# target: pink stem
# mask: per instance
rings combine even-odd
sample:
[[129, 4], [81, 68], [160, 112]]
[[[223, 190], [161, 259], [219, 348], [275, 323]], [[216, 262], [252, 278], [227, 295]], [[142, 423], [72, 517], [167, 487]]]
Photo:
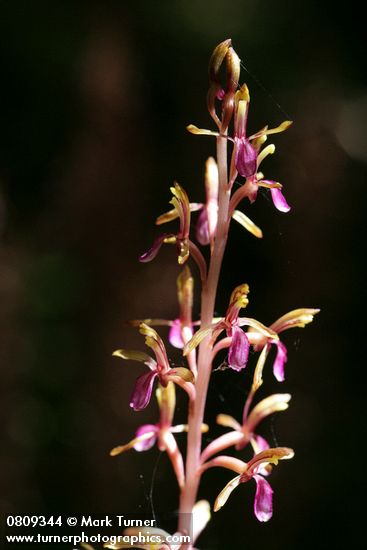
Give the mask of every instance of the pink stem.
[[[181, 492], [180, 503], [179, 531], [184, 533], [189, 531], [190, 523], [190, 515], [196, 500], [201, 474], [199, 470], [202, 439], [201, 427], [203, 422], [207, 392], [212, 366], [212, 350], [210, 344], [211, 336], [209, 335], [200, 343], [198, 361], [198, 374], [196, 384], [196, 398], [194, 402], [190, 402], [189, 409], [189, 422], [188, 441], [186, 461], [186, 479], [184, 487]], [[203, 284], [202, 290], [201, 313], [201, 326], [206, 326], [212, 323], [218, 283], [222, 261], [226, 245], [228, 233], [228, 213], [230, 194], [228, 186], [227, 161], [227, 139], [223, 137], [217, 137], [217, 156], [219, 177], [218, 220], [216, 236], [207, 279]]]

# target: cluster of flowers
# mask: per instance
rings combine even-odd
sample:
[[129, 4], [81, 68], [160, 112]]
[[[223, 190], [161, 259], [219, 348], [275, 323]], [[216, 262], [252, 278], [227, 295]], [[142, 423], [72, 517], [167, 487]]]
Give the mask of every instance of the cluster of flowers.
[[[287, 361], [287, 349], [279, 336], [286, 330], [307, 325], [319, 310], [311, 308], [294, 309], [267, 326], [253, 318], [241, 316], [241, 312], [248, 304], [249, 286], [243, 283], [233, 290], [224, 316], [215, 318], [213, 312], [220, 268], [231, 219], [239, 223], [255, 237], [262, 238], [262, 230], [237, 207], [245, 197], [253, 204], [261, 187], [269, 189], [275, 207], [283, 213], [290, 210], [279, 182], [265, 178], [259, 167], [267, 156], [274, 153], [275, 147], [272, 143], [263, 148], [268, 136], [286, 130], [292, 122], [286, 121], [271, 130], [267, 126], [248, 136], [247, 125], [250, 97], [246, 84], [239, 86], [240, 62], [228, 39], [214, 50], [209, 67], [210, 86], [207, 99], [209, 112], [219, 131], [204, 130], [190, 124], [187, 129], [194, 134], [214, 136], [217, 140], [218, 164], [212, 157], [206, 161], [205, 178], [206, 199], [204, 203], [191, 202], [182, 186], [176, 182], [172, 188], [172, 209], [157, 218], [157, 225], [179, 220], [178, 230], [158, 235], [151, 248], [140, 257], [140, 262], [149, 262], [155, 258], [163, 244], [176, 244], [178, 265], [184, 266], [177, 279], [179, 314], [174, 320], [148, 319], [133, 322], [145, 338], [145, 344], [153, 353], [124, 349], [115, 350], [114, 355], [124, 360], [135, 361], [145, 364], [149, 371], [139, 375], [129, 403], [136, 412], [144, 409], [150, 403], [155, 383], [159, 412], [157, 423], [142, 425], [129, 443], [115, 447], [110, 454], [116, 456], [130, 449], [140, 452], [149, 450], [155, 445], [167, 454], [172, 464], [183, 499], [180, 512], [192, 511], [194, 515], [194, 531], [199, 535], [210, 517], [210, 507], [206, 501], [194, 502], [188, 509], [189, 492], [196, 499], [197, 480], [210, 467], [221, 467], [231, 470], [236, 474], [218, 495], [212, 508], [219, 511], [237, 485], [253, 480], [256, 484], [254, 511], [258, 521], [267, 522], [272, 516], [272, 489], [267, 479], [277, 461], [292, 458], [295, 452], [287, 447], [272, 447], [258, 432], [259, 425], [265, 417], [288, 408], [291, 397], [288, 393], [275, 393], [253, 405], [256, 394], [263, 382], [263, 372], [271, 347], [276, 348], [272, 371], [277, 381], [284, 382], [284, 367]], [[250, 348], [259, 354], [253, 375], [253, 382], [247, 397], [240, 422], [226, 414], [218, 414], [217, 423], [230, 430], [209, 443], [204, 449], [195, 449], [195, 433], [205, 432], [210, 428], [202, 421], [207, 389], [205, 378], [209, 379], [212, 366], [218, 353], [227, 353], [227, 367], [239, 372], [248, 367]], [[169, 326], [169, 343], [182, 351], [187, 363], [185, 367], [171, 366], [163, 340], [154, 327]], [[196, 263], [200, 274], [202, 290], [202, 313], [198, 321], [193, 318], [194, 280], [187, 263], [190, 257]], [[189, 404], [188, 424], [174, 425], [176, 385], [188, 394]], [[187, 455], [198, 456], [196, 473], [188, 470], [194, 462], [188, 458], [185, 463], [176, 439], [176, 434], [189, 431], [194, 434], [188, 444]], [[241, 452], [249, 444], [254, 455], [248, 462], [222, 453], [226, 449], [232, 447]], [[223, 159], [223, 142], [225, 149], [232, 143], [232, 153], [229, 169]], [[210, 247], [210, 263], [206, 262], [199, 246]], [[192, 237], [191, 220], [193, 211], [198, 213]], [[221, 84], [222, 64], [227, 70], [225, 85]], [[228, 135], [230, 124], [233, 129], [232, 137]], [[241, 184], [233, 191], [234, 182]], [[117, 549], [121, 546], [106, 546]]]

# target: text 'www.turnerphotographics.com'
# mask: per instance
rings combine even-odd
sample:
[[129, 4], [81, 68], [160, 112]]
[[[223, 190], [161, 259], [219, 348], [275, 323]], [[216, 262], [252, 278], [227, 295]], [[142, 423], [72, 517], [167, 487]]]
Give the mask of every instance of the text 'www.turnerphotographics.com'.
[[[74, 545], [96, 543], [114, 545], [123, 543], [131, 545], [140, 544], [180, 544], [184, 547], [191, 543], [191, 533], [176, 535], [170, 535], [157, 526], [165, 523], [169, 528], [171, 521], [177, 521], [177, 517], [153, 518], [146, 514], [92, 514], [67, 515], [57, 514], [49, 516], [30, 515], [7, 515], [5, 523], [5, 545], [27, 545], [27, 549], [42, 544], [57, 543], [60, 550], [66, 545]], [[186, 524], [192, 525], [192, 518], [188, 516]]]

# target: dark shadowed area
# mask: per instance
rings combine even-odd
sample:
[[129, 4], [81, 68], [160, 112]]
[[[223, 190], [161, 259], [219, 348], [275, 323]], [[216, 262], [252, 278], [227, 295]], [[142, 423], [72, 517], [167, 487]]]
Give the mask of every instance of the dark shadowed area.
[[[128, 403], [136, 377], [145, 371], [136, 363], [124, 363], [110, 355], [117, 347], [144, 349], [144, 339], [126, 320], [151, 317], [177, 318], [176, 279], [179, 272], [173, 247], [164, 247], [152, 264], [139, 264], [138, 255], [148, 249], [159, 230], [153, 225], [157, 215], [167, 210], [172, 181], [181, 182], [193, 202], [204, 200], [203, 180], [205, 159], [216, 152], [214, 138], [192, 136], [185, 131], [186, 124], [215, 129], [206, 109], [207, 65], [214, 46], [229, 36], [244, 65], [240, 82], [247, 81], [251, 95], [249, 126], [251, 132], [291, 117], [295, 125], [287, 132], [273, 137], [278, 151], [263, 164], [267, 177], [282, 182], [292, 212], [283, 214], [275, 210], [266, 189], [246, 212], [265, 232], [261, 242], [236, 225], [232, 227], [217, 304], [218, 315], [224, 313], [232, 288], [246, 281], [251, 287], [248, 315], [268, 324], [296, 307], [320, 307], [322, 312], [307, 329], [290, 331], [283, 337], [289, 350], [285, 382], [280, 386], [268, 372], [259, 397], [282, 391], [293, 394], [289, 410], [264, 423], [262, 432], [273, 444], [294, 447], [296, 458], [276, 468], [270, 479], [274, 490], [274, 516], [268, 524], [259, 524], [253, 514], [254, 483], [242, 484], [213, 518], [196, 546], [204, 550], [231, 548], [286, 550], [335, 547], [339, 542], [359, 549], [364, 518], [363, 458], [365, 385], [361, 310], [363, 306], [367, 143], [367, 84], [361, 15], [331, 2], [230, 0], [120, 1], [28, 1], [0, 2], [1, 69], [0, 134], [0, 415], [3, 437], [0, 449], [1, 513], [121, 513], [177, 511], [178, 491], [167, 458], [155, 448], [146, 453], [129, 452], [112, 459], [108, 450], [131, 439], [139, 425], [156, 421], [157, 409], [154, 400], [144, 412], [134, 413]], [[242, 373], [216, 371], [212, 376], [206, 419], [213, 426], [205, 441], [223, 430], [214, 426], [217, 412], [240, 417], [243, 400], [249, 390], [255, 356]], [[200, 494], [212, 503], [232, 473], [213, 468], [205, 476]], [[187, 397], [179, 392], [177, 419], [183, 423]], [[178, 351], [168, 345], [171, 361], [182, 362]], [[200, 287], [195, 267], [197, 301]]]

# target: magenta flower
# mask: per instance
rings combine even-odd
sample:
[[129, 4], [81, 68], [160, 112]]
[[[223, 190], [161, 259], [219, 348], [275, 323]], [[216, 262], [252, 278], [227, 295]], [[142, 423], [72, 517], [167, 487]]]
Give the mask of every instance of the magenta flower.
[[218, 496], [214, 505], [214, 512], [218, 511], [225, 504], [233, 490], [242, 483], [245, 483], [253, 479], [256, 483], [256, 492], [254, 502], [254, 512], [257, 519], [262, 522], [269, 521], [273, 513], [273, 506], [272, 501], [273, 491], [268, 481], [259, 472], [261, 467], [271, 464], [277, 465], [279, 460], [290, 459], [294, 456], [294, 450], [287, 448], [279, 447], [267, 449], [257, 454], [247, 464], [232, 457], [219, 457], [213, 460], [213, 465], [219, 466], [222, 465], [239, 473], [239, 475], [232, 479], [225, 487]]
[[[264, 187], [270, 189], [272, 199], [276, 208], [282, 212], [287, 212], [291, 209], [281, 191], [282, 185], [275, 181], [265, 179], [262, 173], [258, 171], [261, 163], [267, 155], [272, 154], [275, 149], [273, 144], [268, 145], [264, 150], [261, 150], [262, 145], [266, 142], [267, 136], [285, 131], [293, 123], [290, 121], [285, 121], [278, 126], [270, 129], [266, 126], [262, 129], [254, 134], [247, 136], [247, 123], [250, 98], [249, 91], [245, 83], [234, 95], [234, 130], [233, 137], [226, 137], [234, 144], [231, 162], [230, 173], [230, 186], [232, 186], [238, 174], [242, 177], [246, 178], [247, 187], [246, 192], [252, 202], [256, 199], [258, 187]], [[209, 135], [219, 137], [220, 133], [198, 128], [193, 125], [188, 125], [187, 130], [196, 135]], [[244, 191], [239, 188], [233, 196], [231, 202], [237, 201], [237, 196], [241, 197]]]
[[258, 157], [261, 146], [266, 139], [267, 135], [281, 132], [285, 130], [291, 125], [291, 121], [286, 121], [276, 128], [270, 129], [267, 126], [255, 134], [247, 137], [247, 123], [250, 98], [249, 91], [245, 83], [235, 94], [234, 134], [233, 139], [234, 144], [233, 159], [234, 164], [238, 172], [242, 177], [249, 178], [255, 175], [259, 166]]
[[233, 139], [234, 145], [234, 150], [233, 154], [234, 158], [234, 163], [239, 174], [246, 178], [253, 176], [257, 170], [257, 151], [250, 141], [246, 136], [247, 123], [249, 103], [249, 94], [247, 86], [245, 84], [235, 95], [234, 135]]
[[155, 352], [155, 360], [143, 352], [121, 349], [116, 351], [112, 354], [126, 360], [133, 360], [141, 362], [148, 366], [150, 370], [148, 373], [142, 375], [138, 378], [130, 400], [130, 406], [136, 411], [144, 409], [150, 401], [154, 382], [157, 377], [164, 388], [171, 381], [181, 386], [188, 394], [191, 399], [194, 396], [193, 375], [190, 370], [182, 367], [172, 368], [170, 367], [164, 344], [157, 332], [143, 322], [140, 326], [140, 333], [146, 336], [145, 344]]
[[206, 336], [211, 335], [211, 341], [213, 346], [222, 331], [225, 330], [229, 340], [228, 363], [229, 367], [234, 370], [239, 371], [245, 368], [247, 363], [250, 345], [247, 335], [241, 328], [243, 326], [250, 326], [261, 333], [265, 336], [277, 339], [277, 334], [254, 319], [246, 318], [239, 318], [240, 309], [246, 307], [248, 303], [248, 298], [249, 288], [246, 283], [235, 288], [232, 293], [226, 315], [207, 327], [200, 328], [186, 345], [184, 349], [184, 355], [190, 353]]
[[[281, 382], [285, 380], [284, 371], [284, 366], [287, 361], [287, 349], [283, 342], [278, 339], [274, 339], [258, 332], [251, 327], [247, 335], [250, 342], [254, 347], [255, 351], [261, 351], [266, 346], [266, 354], [270, 351], [271, 345], [276, 345], [276, 356], [273, 365], [273, 372], [276, 379]], [[296, 327], [303, 328], [313, 320], [314, 316], [320, 311], [319, 309], [301, 308], [292, 311], [286, 314], [273, 323], [269, 328], [277, 334], [279, 334], [285, 330]]]

